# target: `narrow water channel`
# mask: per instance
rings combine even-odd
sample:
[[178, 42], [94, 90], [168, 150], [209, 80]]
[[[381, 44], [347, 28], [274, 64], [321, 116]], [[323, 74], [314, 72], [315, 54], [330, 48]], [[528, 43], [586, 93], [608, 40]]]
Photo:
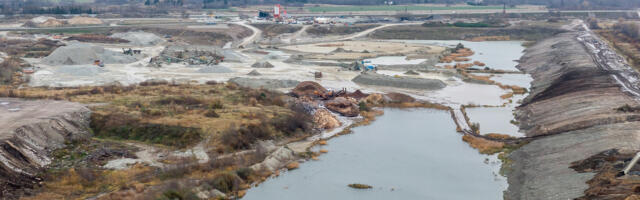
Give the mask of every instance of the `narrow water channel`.
[[[302, 164], [299, 169], [282, 174], [278, 178], [273, 178], [250, 190], [243, 199], [250, 200], [285, 200], [368, 199], [502, 199], [502, 193], [508, 185], [503, 177], [497, 174], [501, 164], [494, 156], [481, 155], [461, 140], [461, 135], [457, 132], [449, 112], [430, 109], [385, 109], [385, 114], [369, 125], [354, 128], [352, 134], [342, 136], [329, 140], [329, 145], [318, 147], [329, 150], [329, 153], [321, 156], [319, 161], [310, 161]], [[370, 184], [374, 189], [363, 190], [351, 189], [347, 185], [353, 183]]]

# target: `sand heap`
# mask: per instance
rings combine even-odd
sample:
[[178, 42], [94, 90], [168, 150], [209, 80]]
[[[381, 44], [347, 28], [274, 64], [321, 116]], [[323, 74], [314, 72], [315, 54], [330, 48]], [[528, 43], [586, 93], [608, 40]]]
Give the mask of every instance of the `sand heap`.
[[32, 18], [30, 21], [37, 24], [41, 24], [47, 21], [47, 20], [54, 19], [54, 20], [57, 18], [44, 16], [40, 16], [38, 17]]
[[59, 27], [64, 25], [64, 22], [61, 21], [56, 19], [49, 19], [43, 23], [36, 25], [39, 27]]
[[164, 42], [164, 39], [163, 39], [152, 33], [143, 32], [139, 31], [141, 32], [136, 32], [116, 33], [114, 34], [110, 37], [124, 39], [130, 41], [130, 44], [134, 45], [145, 46], [151, 46]]
[[29, 27], [57, 27], [62, 26], [65, 24], [64, 22], [52, 17], [38, 16], [40, 17], [36, 17], [25, 23], [24, 26]]
[[120, 52], [118, 52], [107, 50], [102, 47], [88, 44], [84, 44], [76, 43], [68, 46], [64, 46], [57, 49], [48, 56], [43, 59], [43, 63], [50, 65], [76, 65], [93, 64], [95, 60], [99, 60], [106, 64], [120, 64], [131, 63], [137, 61], [136, 57], [125, 55]]
[[70, 19], [66, 22], [71, 25], [100, 25], [104, 23], [103, 21], [97, 18], [77, 16]]

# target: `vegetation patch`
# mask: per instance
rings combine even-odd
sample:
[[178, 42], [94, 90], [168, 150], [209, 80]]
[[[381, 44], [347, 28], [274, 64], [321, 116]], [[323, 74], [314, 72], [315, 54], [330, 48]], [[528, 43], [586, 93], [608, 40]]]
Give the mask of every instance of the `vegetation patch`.
[[348, 186], [355, 189], [371, 189], [372, 187], [372, 186], [364, 184], [356, 183], [352, 183], [354, 184], [349, 184]]
[[494, 154], [502, 151], [505, 145], [504, 143], [500, 142], [493, 141], [482, 138], [469, 135], [463, 135], [462, 140], [468, 143], [473, 148], [478, 149], [479, 152], [483, 154]]

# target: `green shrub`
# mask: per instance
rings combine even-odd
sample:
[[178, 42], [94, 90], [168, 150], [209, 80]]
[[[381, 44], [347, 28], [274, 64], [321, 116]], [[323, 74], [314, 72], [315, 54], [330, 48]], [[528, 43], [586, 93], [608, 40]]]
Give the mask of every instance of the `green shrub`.
[[216, 177], [209, 181], [207, 183], [212, 186], [216, 189], [222, 192], [227, 193], [234, 191], [235, 191], [242, 180], [239, 180], [238, 176], [232, 172], [225, 172], [227, 173], [222, 173], [217, 175]]
[[252, 175], [253, 171], [251, 168], [241, 168], [236, 170], [236, 174], [241, 178], [245, 180], [246, 180]]
[[133, 140], [182, 148], [194, 144], [202, 139], [202, 133], [201, 129], [188, 127], [164, 125], [160, 124], [150, 124], [140, 123], [139, 119], [123, 114], [115, 114], [104, 116], [97, 114], [92, 115], [91, 127], [96, 136], [102, 138], [106, 138], [128, 140]]
[[362, 111], [369, 111], [370, 109], [366, 103], [365, 102], [361, 102], [357, 105], [359, 106], [359, 110]]

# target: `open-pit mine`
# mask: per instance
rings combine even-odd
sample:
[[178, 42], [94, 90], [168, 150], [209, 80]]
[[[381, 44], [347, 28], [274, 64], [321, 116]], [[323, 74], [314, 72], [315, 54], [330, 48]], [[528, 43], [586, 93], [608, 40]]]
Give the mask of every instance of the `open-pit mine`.
[[184, 14], [179, 18], [118, 18], [106, 16], [44, 16], [0, 18], [0, 199], [247, 199], [251, 200], [342, 199], [640, 199], [640, 168], [634, 164], [640, 159], [640, 76], [635, 67], [610, 39], [612, 32], [592, 30], [593, 24], [580, 15], [556, 13], [509, 16], [500, 14], [432, 15], [408, 18], [348, 16], [332, 18], [298, 15], [270, 18], [245, 16], [244, 11], [226, 11], [221, 16]]

